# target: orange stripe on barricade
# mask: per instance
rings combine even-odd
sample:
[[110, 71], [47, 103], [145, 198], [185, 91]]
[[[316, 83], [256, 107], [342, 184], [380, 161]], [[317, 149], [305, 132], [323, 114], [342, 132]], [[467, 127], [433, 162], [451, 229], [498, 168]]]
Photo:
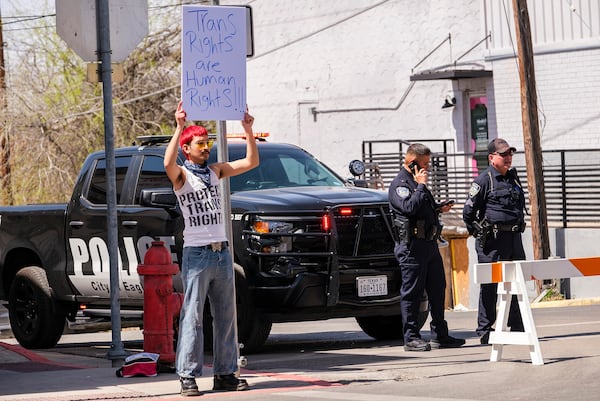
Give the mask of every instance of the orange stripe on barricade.
[[492, 283], [498, 283], [503, 281], [502, 269], [503, 263], [501, 262], [496, 262], [492, 263]]
[[569, 259], [569, 262], [575, 266], [584, 276], [600, 275], [600, 258], [596, 257], [591, 258], [579, 258]]

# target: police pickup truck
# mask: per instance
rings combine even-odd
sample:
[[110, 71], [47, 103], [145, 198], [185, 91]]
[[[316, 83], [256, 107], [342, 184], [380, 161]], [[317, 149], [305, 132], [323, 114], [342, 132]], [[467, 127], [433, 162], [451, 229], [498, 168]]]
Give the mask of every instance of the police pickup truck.
[[[247, 353], [258, 349], [267, 339], [272, 323], [354, 317], [364, 332], [376, 339], [402, 339], [399, 299], [400, 272], [394, 257], [391, 221], [386, 192], [354, 186], [302, 149], [292, 145], [259, 141], [260, 166], [244, 174], [230, 178], [233, 246], [235, 265], [239, 339]], [[72, 322], [79, 316], [110, 319], [109, 252], [107, 242], [106, 162], [104, 152], [95, 152], [86, 158], [76, 182], [71, 199], [67, 204], [13, 206], [0, 208], [0, 299], [8, 308], [11, 328], [16, 339], [25, 348], [47, 348], [56, 345], [63, 333], [66, 320]], [[163, 157], [168, 137], [146, 137], [137, 145], [115, 150], [121, 318], [141, 317], [143, 312], [143, 282], [136, 271], [152, 241], [161, 240], [171, 250], [174, 263], [180, 261], [183, 224], [172, 188], [163, 168]], [[228, 151], [232, 161], [245, 155], [245, 142], [229, 141]], [[423, 324], [428, 312], [424, 301], [421, 315]], [[211, 336], [211, 323], [206, 321], [206, 335]], [[175, 289], [181, 291], [180, 280], [175, 276]], [[217, 158], [215, 147], [210, 157]]]

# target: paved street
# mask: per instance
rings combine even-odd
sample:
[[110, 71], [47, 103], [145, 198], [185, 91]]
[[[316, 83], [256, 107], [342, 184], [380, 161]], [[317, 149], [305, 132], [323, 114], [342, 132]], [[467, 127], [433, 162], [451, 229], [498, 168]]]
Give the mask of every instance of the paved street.
[[[545, 364], [537, 367], [530, 363], [528, 346], [505, 346], [502, 362], [489, 362], [491, 347], [480, 345], [473, 333], [476, 312], [447, 312], [446, 316], [453, 335], [467, 339], [466, 347], [418, 353], [405, 352], [399, 343], [374, 341], [363, 333], [353, 319], [341, 319], [319, 322], [276, 324], [264, 349], [258, 354], [248, 355], [248, 366], [242, 373], [252, 386], [251, 391], [240, 393], [215, 393], [211, 391], [211, 369], [206, 367], [206, 376], [198, 380], [200, 389], [207, 391], [202, 398], [217, 398], [221, 400], [281, 401], [306, 400], [432, 401], [451, 400], [596, 400], [600, 389], [600, 304], [577, 306], [537, 308], [533, 311]], [[38, 366], [45, 363], [54, 368], [41, 371], [19, 371], [18, 364], [0, 363], [0, 400], [59, 400], [64, 401], [87, 400], [180, 400], [178, 379], [173, 373], [160, 373], [157, 377], [125, 379], [114, 376], [115, 369], [105, 357], [110, 345], [111, 333], [65, 335], [56, 349], [36, 352]], [[123, 331], [123, 340], [126, 348], [133, 352], [141, 351], [143, 334], [138, 330]], [[11, 339], [0, 340], [8, 346], [16, 343]], [[27, 365], [22, 362], [20, 366], [35, 366], [36, 358]]]

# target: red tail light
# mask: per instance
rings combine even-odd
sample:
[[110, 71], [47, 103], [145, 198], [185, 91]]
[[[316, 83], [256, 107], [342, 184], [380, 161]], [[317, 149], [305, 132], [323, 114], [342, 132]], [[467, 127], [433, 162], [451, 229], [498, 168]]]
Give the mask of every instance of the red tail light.
[[340, 214], [346, 216], [351, 215], [352, 213], [352, 209], [350, 208], [341, 208], [340, 210]]

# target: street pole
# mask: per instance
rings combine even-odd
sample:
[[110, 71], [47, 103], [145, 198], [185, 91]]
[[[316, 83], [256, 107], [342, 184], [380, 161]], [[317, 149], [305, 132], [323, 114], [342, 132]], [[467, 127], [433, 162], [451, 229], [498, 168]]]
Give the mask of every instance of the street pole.
[[119, 286], [118, 239], [116, 189], [116, 178], [113, 124], [111, 53], [109, 14], [109, 0], [96, 0], [96, 14], [99, 66], [101, 73], [103, 92], [106, 168], [107, 198], [107, 241], [109, 253], [111, 314], [112, 339], [111, 348], [106, 355], [112, 362], [112, 367], [120, 367], [127, 355], [121, 340], [120, 291]]
[[537, 95], [530, 25], [526, 0], [513, 0], [513, 7], [518, 50], [518, 64], [521, 87], [522, 120], [529, 195], [531, 210], [531, 225], [534, 256], [535, 260], [548, 259], [550, 255], [545, 192], [542, 167], [542, 156], [539, 132], [539, 125], [537, 103]]

